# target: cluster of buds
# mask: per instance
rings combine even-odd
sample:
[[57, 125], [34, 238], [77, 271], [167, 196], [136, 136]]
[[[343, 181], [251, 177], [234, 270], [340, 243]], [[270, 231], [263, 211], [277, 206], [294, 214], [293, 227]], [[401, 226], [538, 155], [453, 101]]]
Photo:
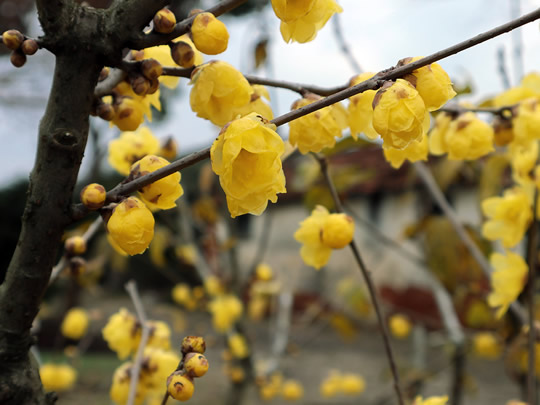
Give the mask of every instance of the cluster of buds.
[[186, 336], [183, 340], [181, 349], [183, 358], [177, 370], [170, 375], [167, 380], [167, 389], [170, 396], [179, 401], [186, 401], [190, 399], [194, 392], [194, 379], [205, 375], [208, 370], [209, 365], [207, 360], [203, 354], [206, 349], [206, 343], [202, 337], [192, 336]]
[[8, 48], [12, 50], [10, 60], [13, 65], [18, 68], [23, 66], [26, 62], [26, 56], [35, 54], [38, 50], [39, 46], [36, 40], [30, 38], [26, 38], [22, 33], [17, 30], [12, 29], [4, 32], [1, 39], [4, 45]]

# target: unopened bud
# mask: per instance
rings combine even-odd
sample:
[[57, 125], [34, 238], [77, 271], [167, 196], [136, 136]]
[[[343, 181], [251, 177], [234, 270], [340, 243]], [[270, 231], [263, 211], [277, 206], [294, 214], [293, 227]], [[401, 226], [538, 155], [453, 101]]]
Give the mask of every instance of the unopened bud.
[[26, 55], [19, 50], [16, 50], [11, 53], [10, 60], [13, 66], [17, 68], [19, 68], [23, 66], [26, 62]]
[[165, 34], [171, 33], [174, 29], [176, 22], [176, 18], [173, 12], [165, 8], [158, 11], [154, 17], [153, 21], [154, 25], [154, 31]]
[[109, 67], [104, 67], [101, 71], [98, 80], [100, 82], [104, 80], [108, 77], [110, 72], [110, 68]]
[[113, 120], [115, 116], [115, 111], [111, 104], [105, 103], [100, 103], [96, 108], [96, 115], [103, 119], [107, 121], [111, 121]]
[[176, 371], [168, 377], [167, 382], [167, 389], [169, 394], [175, 399], [181, 401], [185, 401], [189, 400], [192, 396], [194, 391], [194, 386], [193, 382], [190, 377], [182, 374], [182, 371]]
[[66, 251], [68, 255], [73, 256], [78, 256], [84, 254], [86, 251], [86, 241], [83, 237], [79, 236], [75, 236], [67, 239], [64, 246]]
[[141, 75], [134, 75], [130, 77], [129, 81], [132, 88], [135, 93], [136, 94], [142, 96], [146, 95], [150, 85], [149, 81], [143, 76]]
[[155, 80], [150, 80], [150, 86], [148, 89], [146, 94], [154, 94], [159, 88], [160, 84], [158, 79], [153, 79]]
[[144, 59], [144, 51], [138, 50], [133, 50], [131, 54], [132, 58], [132, 60], [136, 61], [140, 61]]
[[[80, 197], [82, 202], [88, 209], [92, 210], [96, 210], [100, 208], [104, 205], [106, 198], [106, 192], [105, 188], [101, 185], [96, 183], [92, 183], [84, 187], [80, 193]], [[109, 104], [104, 104], [107, 105], [112, 108]]]
[[206, 343], [203, 337], [197, 336], [188, 336], [183, 339], [181, 349], [182, 353], [187, 353], [194, 352], [202, 354], [206, 351]]
[[189, 352], [184, 358], [184, 367], [188, 374], [193, 377], [201, 377], [205, 375], [208, 370], [209, 366], [208, 361], [204, 355], [199, 353]]
[[12, 50], [16, 50], [20, 47], [24, 40], [24, 36], [17, 30], [12, 29], [12, 30], [5, 31], [2, 35], [2, 41], [6, 47], [7, 47]]
[[21, 49], [24, 54], [28, 55], [32, 55], [36, 53], [39, 47], [37, 42], [33, 39], [27, 39], [22, 42]]
[[190, 44], [183, 41], [180, 41], [170, 44], [171, 56], [175, 62], [175, 63], [184, 68], [188, 68], [194, 66], [195, 62], [195, 52]]
[[163, 68], [161, 64], [155, 59], [146, 59], [142, 61], [141, 70], [143, 74], [148, 80], [153, 80], [158, 78], [163, 72]]

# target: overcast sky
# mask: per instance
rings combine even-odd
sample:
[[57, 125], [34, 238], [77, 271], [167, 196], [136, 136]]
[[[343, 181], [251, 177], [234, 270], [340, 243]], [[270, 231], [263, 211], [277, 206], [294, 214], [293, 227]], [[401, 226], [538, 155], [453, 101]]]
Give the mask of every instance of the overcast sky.
[[[356, 58], [364, 70], [375, 72], [394, 65], [399, 59], [409, 56], [425, 56], [501, 24], [511, 19], [514, 0], [386, 0], [378, 3], [356, 0], [339, 0], [344, 11], [341, 15], [342, 31]], [[244, 72], [251, 72], [252, 49], [257, 40], [267, 32], [272, 38], [269, 47], [272, 72], [262, 71], [256, 73], [286, 80], [329, 86], [339, 85], [347, 81], [355, 73], [339, 50], [330, 21], [313, 42], [306, 44], [285, 44], [279, 33], [279, 23], [269, 6], [263, 13], [249, 15], [242, 18], [223, 18], [230, 32], [229, 49], [218, 58], [225, 60]], [[17, 178], [27, 176], [33, 165], [39, 120], [43, 112], [52, 74], [53, 58], [44, 51], [40, 51], [37, 56], [32, 56], [25, 67], [17, 70], [10, 65], [7, 57], [0, 58], [0, 111], [2, 148], [0, 156], [10, 164], [0, 171], [0, 186]], [[520, 74], [515, 68], [513, 53], [516, 34], [506, 34], [440, 62], [456, 83], [472, 79], [476, 90], [473, 99], [478, 100], [501, 91], [503, 87], [497, 64], [497, 49], [504, 49], [509, 75], [514, 86]], [[174, 135], [180, 145], [182, 152], [190, 152], [208, 146], [220, 131], [207, 121], [197, 118], [189, 108], [187, 80], [182, 79], [178, 92], [170, 101], [170, 113], [165, 121], [151, 126], [157, 136]], [[534, 22], [520, 29], [523, 51], [524, 72], [540, 70], [540, 37], [539, 22]], [[272, 94], [276, 116], [285, 113], [298, 95], [286, 90], [274, 90]], [[540, 0], [521, 0], [521, 15], [540, 7]], [[97, 122], [104, 141], [116, 135], [116, 130]], [[89, 163], [83, 161], [83, 171]], [[287, 135], [287, 127], [282, 134]]]

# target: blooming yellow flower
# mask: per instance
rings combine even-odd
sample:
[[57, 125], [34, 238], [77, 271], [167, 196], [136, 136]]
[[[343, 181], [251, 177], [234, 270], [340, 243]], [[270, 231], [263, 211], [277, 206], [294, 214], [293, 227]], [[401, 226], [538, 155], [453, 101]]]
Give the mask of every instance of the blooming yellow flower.
[[143, 366], [141, 370], [141, 376], [145, 386], [152, 390], [157, 390], [161, 391], [169, 375], [175, 371], [180, 361], [180, 357], [174, 352], [158, 348], [146, 346], [144, 350], [143, 359]]
[[327, 21], [336, 13], [340, 13], [344, 10], [333, 0], [316, 0], [308, 13], [296, 19], [288, 21], [281, 21], [280, 30], [283, 38], [287, 43], [293, 41], [304, 43], [311, 41], [316, 37], [318, 31], [323, 28]]
[[472, 160], [481, 157], [494, 150], [493, 144], [494, 132], [492, 127], [480, 119], [472, 112], [467, 112], [462, 114], [456, 119], [450, 122], [448, 128], [444, 134], [444, 143], [447, 149], [449, 159], [454, 160]]
[[[114, 105], [115, 110], [115, 114], [111, 124], [115, 124], [121, 131], [133, 131], [137, 129], [144, 120], [145, 115], [149, 121], [152, 121], [152, 115], [151, 106], [161, 111], [161, 104], [159, 98], [159, 89], [152, 94], [148, 94], [144, 96], [140, 96], [135, 93], [129, 83], [122, 81], [113, 90], [117, 96], [117, 101]], [[107, 96], [104, 101], [108, 99]]]
[[229, 35], [226, 26], [211, 13], [207, 12], [202, 12], [204, 13], [197, 14], [191, 26], [191, 33], [193, 41], [197, 49], [206, 54], [211, 55], [216, 55], [225, 51], [228, 45]]
[[294, 237], [295, 239], [303, 244], [300, 251], [301, 257], [306, 264], [312, 266], [316, 269], [319, 269], [325, 265], [328, 261], [332, 252], [332, 248], [323, 244], [321, 238], [321, 234], [326, 218], [330, 215], [328, 211], [325, 207], [319, 205], [312, 211], [311, 215], [300, 223], [300, 228], [295, 232]]
[[85, 335], [88, 328], [89, 320], [87, 312], [82, 308], [71, 308], [67, 313], [62, 323], [61, 328], [62, 333], [65, 337], [76, 340], [79, 339]]
[[166, 323], [162, 321], [147, 321], [147, 325], [150, 331], [148, 340], [146, 346], [160, 349], [169, 350], [171, 346], [170, 341], [171, 333], [170, 329]]
[[495, 240], [500, 239], [504, 247], [508, 248], [517, 245], [524, 235], [532, 219], [532, 212], [530, 199], [524, 189], [519, 187], [516, 187], [505, 191], [503, 197], [493, 197], [485, 199], [482, 203], [482, 211], [489, 219], [483, 224], [482, 231], [483, 236], [490, 240]]
[[108, 344], [109, 348], [117, 353], [119, 359], [124, 359], [137, 349], [141, 336], [141, 328], [136, 319], [131, 313], [122, 307], [119, 311], [111, 316], [102, 331], [103, 338]]
[[208, 310], [212, 315], [213, 327], [219, 332], [226, 332], [239, 318], [243, 312], [243, 306], [240, 300], [236, 296], [229, 294], [216, 297], [208, 303]]
[[354, 235], [354, 223], [351, 217], [341, 213], [334, 214], [331, 214], [327, 216], [324, 222], [320, 236], [321, 242], [325, 245], [333, 249], [342, 249], [351, 243]]
[[175, 302], [180, 305], [184, 306], [189, 309], [194, 309], [196, 304], [196, 303], [192, 296], [190, 286], [184, 283], [176, 284], [172, 290], [172, 297]]
[[[150, 209], [168, 209], [176, 207], [176, 200], [185, 192], [180, 184], [181, 176], [180, 172], [176, 172], [139, 189], [139, 194], [141, 198]], [[169, 164], [166, 159], [153, 155], [147, 155], [132, 165], [131, 169], [131, 173], [135, 178], [152, 172]]]
[[39, 368], [40, 378], [43, 386], [46, 391], [54, 391], [61, 392], [70, 389], [74, 384], [77, 378], [77, 373], [74, 368], [66, 364], [58, 365], [48, 363], [50, 364], [44, 364]]
[[482, 332], [474, 335], [473, 340], [473, 345], [474, 353], [480, 357], [491, 359], [497, 359], [500, 355], [502, 351], [502, 347], [498, 340], [493, 333], [487, 332]]
[[218, 296], [224, 292], [224, 288], [222, 283], [219, 278], [213, 275], [209, 275], [204, 281], [204, 287], [208, 295], [212, 297]]
[[499, 307], [496, 314], [496, 318], [501, 318], [506, 312], [511, 303], [515, 301], [524, 288], [528, 271], [528, 267], [524, 260], [518, 254], [508, 251], [506, 256], [500, 253], [493, 253], [490, 258], [490, 263], [494, 269], [491, 280], [492, 290], [488, 297], [488, 304], [492, 307]]
[[446, 143], [446, 134], [448, 130], [450, 124], [452, 120], [452, 116], [444, 112], [440, 112], [435, 119], [435, 123], [429, 135], [429, 153], [436, 155], [442, 155], [448, 152], [448, 147]]
[[516, 104], [525, 99], [537, 96], [535, 92], [529, 88], [521, 86], [517, 86], [509, 89], [503, 92], [498, 95], [493, 99], [493, 103], [494, 107], [511, 106]]
[[141, 254], [147, 249], [153, 237], [154, 231], [154, 217], [143, 202], [134, 197], [129, 197], [116, 206], [107, 224], [107, 229], [111, 237], [118, 245], [121, 249], [130, 255]]
[[[126, 404], [128, 399], [131, 379], [131, 371], [132, 363], [128, 362], [123, 364], [116, 369], [113, 375], [113, 380], [109, 394], [112, 401], [113, 401], [118, 405], [122, 405]], [[142, 375], [140, 373], [135, 396], [135, 404], [140, 405], [144, 400], [147, 393], [147, 387], [143, 384], [140, 383]]]
[[224, 127], [211, 148], [212, 169], [219, 177], [221, 186], [227, 196], [227, 204], [232, 218], [247, 213], [259, 215], [265, 210], [269, 201], [276, 202], [278, 193], [286, 192], [284, 174], [282, 168], [281, 156], [284, 151], [283, 141], [275, 131], [275, 126], [254, 113], [247, 116], [233, 121]]
[[[305, 154], [309, 152], [319, 152], [326, 147], [330, 148], [334, 146], [336, 142], [336, 137], [341, 137], [343, 129], [347, 127], [347, 112], [340, 103], [329, 106], [294, 120], [289, 123], [290, 130], [289, 135], [289, 141], [293, 146], [297, 145], [301, 153]], [[309, 104], [322, 98], [313, 94], [309, 94], [292, 105], [292, 109], [297, 109]]]
[[134, 132], [123, 132], [119, 138], [110, 141], [108, 148], [108, 158], [109, 164], [121, 174], [127, 176], [130, 172], [131, 166], [137, 161], [148, 155], [156, 154], [159, 149], [159, 141], [147, 127], [142, 127]]
[[340, 376], [340, 391], [347, 395], [356, 395], [360, 394], [365, 391], [365, 387], [366, 383], [363, 377], [359, 375], [351, 373], [347, 373]]
[[414, 401], [412, 405], [446, 405], [448, 401], [448, 396], [435, 396], [429, 397], [423, 400], [421, 396], [417, 396]]
[[392, 335], [398, 338], [403, 339], [407, 337], [411, 333], [412, 325], [408, 318], [400, 314], [395, 314], [390, 317], [389, 322], [389, 327]]
[[373, 116], [373, 127], [382, 137], [384, 142], [383, 147], [392, 147], [398, 149], [402, 149], [415, 140], [419, 140], [427, 130], [425, 120], [429, 127], [429, 120], [426, 120], [426, 115], [427, 111], [422, 98], [414, 87], [408, 82], [400, 78], [396, 82], [386, 82], [377, 93], [374, 99], [373, 104], [374, 109]]
[[533, 169], [535, 168], [538, 157], [539, 149], [537, 140], [533, 140], [526, 144], [518, 143], [513, 143], [509, 145], [508, 149], [512, 170], [512, 176], [516, 183], [525, 186], [532, 182], [533, 178], [531, 177]]
[[405, 160], [412, 162], [422, 160], [426, 161], [428, 158], [428, 136], [424, 135], [421, 141], [412, 141], [404, 149], [398, 149], [390, 147], [383, 149], [385, 159], [390, 163], [393, 168], [398, 169], [401, 167]]
[[191, 83], [193, 84], [190, 94], [190, 104], [192, 109], [199, 117], [207, 119], [214, 123], [215, 125], [222, 126], [236, 117], [236, 112], [237, 108], [242, 107], [250, 102], [253, 89], [243, 75], [228, 63], [221, 61], [212, 61], [198, 67], [193, 71]]
[[293, 1], [287, 0], [272, 0], [271, 4], [276, 15], [280, 20], [287, 22], [296, 20], [304, 16], [312, 9], [314, 4], [316, 0], [297, 0]]
[[290, 379], [284, 381], [281, 390], [281, 394], [284, 399], [290, 401], [295, 401], [303, 397], [304, 393], [304, 389], [301, 383], [296, 380]]
[[246, 340], [244, 336], [238, 333], [234, 333], [228, 337], [228, 346], [230, 350], [233, 357], [240, 359], [246, 358], [249, 354], [249, 347]]
[[266, 281], [270, 281], [273, 277], [273, 273], [272, 269], [268, 264], [264, 263], [259, 263], [261, 264], [258, 264], [255, 270], [255, 275], [257, 280]]
[[[376, 92], [375, 90], [367, 90], [350, 98], [348, 109], [348, 123], [351, 131], [351, 135], [356, 139], [357, 134], [363, 133], [370, 139], [376, 139], [378, 134], [373, 127], [373, 102]], [[366, 72], [351, 78], [349, 86], [353, 86], [371, 78], [374, 74], [370, 72]]]
[[341, 377], [340, 373], [333, 369], [328, 376], [328, 377], [324, 379], [321, 383], [320, 388], [320, 392], [323, 397], [328, 398], [333, 397], [341, 391]]
[[531, 72], [524, 76], [521, 81], [521, 86], [528, 89], [532, 90], [537, 96], [540, 96], [540, 74], [537, 72]]
[[512, 124], [514, 136], [514, 143], [529, 144], [531, 141], [540, 139], [539, 127], [540, 129], [540, 109], [539, 100], [536, 98], [531, 98], [521, 101], [512, 120]]
[[252, 85], [252, 92], [250, 102], [233, 110], [233, 115], [236, 117], [242, 117], [254, 112], [268, 120], [274, 119], [274, 116], [271, 107], [263, 100], [265, 99], [269, 101], [270, 97], [268, 90], [264, 86], [260, 85]]
[[[433, 63], [413, 71], [407, 78], [415, 87], [424, 101], [425, 106], [428, 111], [433, 111], [439, 109], [449, 100], [453, 98], [456, 94], [452, 86], [451, 80], [448, 75], [438, 63]], [[399, 64], [405, 65], [417, 61], [423, 57], [415, 57], [402, 59]]]

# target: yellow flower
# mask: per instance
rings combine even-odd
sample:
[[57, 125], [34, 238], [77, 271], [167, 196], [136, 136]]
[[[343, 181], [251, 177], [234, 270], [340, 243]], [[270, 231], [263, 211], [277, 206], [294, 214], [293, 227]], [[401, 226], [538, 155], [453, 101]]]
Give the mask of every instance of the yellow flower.
[[[452, 86], [449, 76], [438, 63], [433, 63], [413, 71], [411, 75], [407, 78], [415, 87], [424, 101], [425, 106], [428, 111], [433, 111], [439, 109], [449, 100], [453, 98], [456, 94]], [[415, 57], [413, 58], [406, 58], [402, 60], [397, 64], [409, 64], [423, 58], [421, 57]]]
[[350, 374], [345, 374], [340, 377], [340, 389], [344, 394], [351, 395], [356, 395], [360, 394], [365, 391], [365, 387], [366, 383], [362, 376], [356, 374], [348, 373]]
[[521, 81], [521, 86], [528, 89], [532, 90], [537, 96], [540, 95], [540, 74], [537, 72], [531, 72], [523, 77]]
[[144, 121], [145, 114], [149, 121], [152, 121], [152, 115], [151, 106], [161, 111], [161, 104], [159, 98], [159, 89], [152, 94], [148, 94], [144, 96], [140, 96], [135, 93], [129, 83], [122, 81], [113, 90], [118, 97], [116, 103], [114, 104], [115, 114], [111, 124], [115, 124], [121, 131], [133, 131], [137, 129], [140, 124]]
[[473, 340], [473, 347], [475, 354], [481, 357], [489, 359], [497, 359], [500, 355], [502, 351], [502, 347], [493, 333], [487, 332], [482, 332], [474, 335]]
[[208, 303], [208, 310], [212, 315], [213, 327], [219, 332], [226, 332], [239, 319], [243, 312], [243, 307], [241, 301], [236, 296], [228, 294], [229, 295], [222, 295], [215, 298]]
[[422, 160], [426, 161], [428, 158], [428, 139], [427, 135], [424, 135], [421, 141], [414, 141], [410, 143], [403, 149], [398, 149], [390, 147], [383, 149], [384, 156], [394, 169], [399, 169], [406, 159], [411, 162]]
[[489, 219], [483, 224], [482, 231], [483, 236], [490, 240], [495, 240], [500, 239], [504, 247], [508, 248], [517, 245], [524, 235], [532, 219], [532, 212], [530, 200], [523, 188], [517, 187], [505, 191], [503, 197], [493, 197], [485, 199], [482, 203], [482, 211]]
[[202, 12], [204, 13], [197, 14], [191, 26], [191, 33], [193, 41], [197, 49], [206, 54], [211, 55], [216, 55], [222, 53], [227, 49], [229, 36], [226, 26], [211, 13], [207, 12]]
[[191, 82], [193, 86], [190, 93], [190, 104], [192, 109], [199, 117], [207, 119], [214, 123], [215, 125], [222, 126], [236, 117], [236, 109], [244, 106], [250, 102], [253, 90], [248, 82], [243, 75], [228, 63], [221, 61], [212, 61], [194, 69], [192, 74], [192, 78]]
[[246, 358], [249, 354], [249, 347], [246, 340], [244, 336], [238, 333], [234, 333], [228, 337], [228, 345], [232, 355], [236, 358], [241, 359]]
[[252, 85], [253, 92], [250, 99], [249, 103], [235, 109], [233, 113], [235, 117], [242, 117], [254, 112], [268, 120], [274, 119], [274, 116], [271, 107], [262, 99], [270, 100], [269, 92], [264, 86], [260, 85]]
[[219, 176], [220, 184], [226, 195], [228, 208], [232, 218], [247, 213], [259, 215], [266, 209], [269, 200], [275, 203], [277, 199], [277, 194], [286, 192], [284, 174], [282, 168], [281, 156], [284, 151], [283, 141], [275, 131], [275, 126], [266, 122], [263, 118], [253, 113], [245, 117], [232, 121], [222, 129], [218, 137], [211, 147], [212, 170]]
[[[336, 137], [341, 137], [343, 129], [347, 127], [347, 112], [341, 104], [337, 103], [301, 117], [290, 122], [289, 141], [293, 146], [297, 145], [301, 153], [305, 154], [309, 152], [319, 152], [326, 147], [330, 148], [334, 146], [336, 142]], [[298, 100], [292, 105], [292, 109], [298, 109], [322, 98], [313, 94], [309, 94], [303, 98]]]
[[351, 243], [354, 235], [354, 223], [351, 217], [341, 213], [331, 214], [327, 216], [324, 222], [320, 236], [321, 242], [325, 245], [333, 249], [342, 249]]
[[488, 304], [492, 307], [499, 307], [496, 314], [496, 318], [501, 318], [506, 312], [513, 301], [515, 301], [524, 288], [528, 271], [528, 266], [518, 253], [508, 252], [506, 256], [500, 253], [493, 253], [490, 258], [490, 262], [494, 270], [491, 281], [492, 287], [492, 291], [488, 297]]
[[105, 188], [101, 185], [96, 183], [91, 183], [84, 187], [81, 192], [80, 195], [81, 202], [90, 210], [95, 210], [100, 208], [104, 205], [106, 198], [106, 192]]
[[170, 329], [166, 323], [161, 321], [148, 321], [147, 325], [150, 330], [149, 338], [146, 346], [149, 347], [158, 348], [166, 350], [170, 350], [170, 341], [171, 333]]
[[270, 281], [273, 277], [273, 273], [272, 269], [268, 264], [264, 263], [259, 263], [261, 264], [258, 264], [255, 270], [255, 275], [257, 280], [266, 281]]
[[191, 294], [190, 286], [184, 283], [180, 283], [175, 285], [172, 291], [172, 297], [175, 302], [180, 305], [184, 306], [189, 309], [194, 309], [196, 303]]
[[[131, 380], [131, 372], [132, 362], [122, 364], [116, 369], [113, 375], [113, 380], [109, 394], [112, 401], [113, 401], [118, 405], [125, 405], [128, 399]], [[144, 401], [147, 391], [146, 385], [140, 383], [142, 375], [139, 375], [139, 383], [137, 384], [137, 388], [135, 396], [135, 404], [140, 405]]]
[[286, 0], [272, 0], [271, 3], [274, 11], [277, 17], [281, 20], [287, 22], [296, 20], [304, 16], [312, 9], [314, 4], [316, 0], [298, 0], [294, 1]]
[[213, 275], [209, 275], [204, 281], [204, 287], [206, 291], [209, 296], [214, 297], [219, 295], [222, 294], [224, 289], [222, 284], [219, 278]]
[[180, 357], [174, 352], [158, 348], [146, 346], [144, 350], [143, 361], [143, 366], [141, 370], [141, 376], [145, 386], [153, 390], [161, 390], [165, 383], [169, 375], [175, 371], [180, 361]]
[[[370, 139], [376, 139], [378, 134], [373, 127], [373, 102], [376, 92], [375, 90], [368, 90], [351, 97], [348, 107], [348, 121], [351, 132], [351, 134], [355, 139], [358, 134], [363, 133]], [[370, 72], [366, 72], [356, 76], [351, 79], [349, 86], [353, 86], [358, 84], [371, 78], [374, 74]]]
[[325, 207], [318, 205], [312, 212], [311, 216], [310, 216], [300, 223], [300, 228], [295, 232], [294, 237], [295, 239], [303, 244], [300, 253], [305, 264], [312, 266], [316, 269], [319, 269], [325, 265], [328, 261], [332, 251], [331, 247], [327, 246], [322, 243], [321, 234], [326, 218], [330, 215], [328, 211]]
[[403, 339], [407, 337], [410, 334], [412, 327], [411, 323], [408, 318], [404, 316], [399, 314], [395, 314], [390, 317], [389, 322], [389, 327], [392, 335], [398, 338]]
[[516, 104], [525, 99], [537, 96], [537, 94], [529, 88], [520, 86], [518, 87], [514, 87], [507, 90], [497, 96], [493, 99], [493, 103], [494, 107], [511, 106]]
[[77, 378], [77, 373], [74, 368], [66, 364], [59, 365], [51, 364], [43, 364], [39, 370], [41, 381], [45, 390], [48, 391], [56, 391], [58, 392], [70, 389], [74, 384]]
[[82, 308], [71, 308], [67, 313], [62, 323], [61, 328], [62, 333], [65, 337], [76, 340], [79, 339], [85, 335], [88, 328], [89, 320], [87, 312]]
[[341, 375], [336, 370], [332, 370], [328, 376], [328, 377], [324, 379], [321, 383], [320, 388], [320, 392], [323, 397], [328, 398], [333, 397], [341, 391]]
[[[139, 194], [141, 198], [150, 209], [168, 209], [176, 207], [176, 200], [185, 192], [180, 184], [181, 177], [180, 172], [176, 172], [139, 189]], [[135, 178], [155, 171], [169, 164], [166, 159], [153, 155], [147, 155], [132, 165], [131, 169], [131, 173]]]
[[107, 229], [111, 237], [121, 249], [130, 255], [141, 254], [147, 249], [153, 237], [154, 231], [154, 217], [143, 202], [134, 197], [129, 197], [116, 206], [107, 224]]
[[175, 255], [185, 263], [192, 266], [195, 266], [197, 259], [197, 251], [193, 244], [185, 244], [175, 247]]
[[417, 396], [414, 401], [412, 405], [446, 405], [448, 401], [448, 396], [435, 396], [429, 397], [424, 400], [423, 400], [421, 396]]
[[316, 36], [318, 31], [323, 28], [327, 21], [336, 13], [340, 13], [344, 10], [333, 0], [316, 0], [308, 13], [296, 19], [287, 22], [283, 21], [281, 22], [280, 29], [283, 39], [287, 42], [295, 41], [301, 43], [305, 43], [313, 40]]
[[119, 311], [111, 316], [102, 331], [103, 338], [108, 344], [109, 348], [117, 353], [119, 359], [124, 359], [137, 349], [141, 336], [141, 328], [135, 317], [124, 308], [121, 308]]
[[134, 132], [123, 132], [120, 137], [111, 141], [108, 148], [108, 158], [109, 164], [121, 174], [126, 176], [129, 175], [131, 167], [135, 162], [147, 155], [156, 154], [159, 149], [159, 141], [147, 127], [142, 127]]
[[473, 112], [467, 112], [450, 122], [447, 130], [444, 134], [445, 138], [444, 142], [446, 145], [448, 153], [448, 158], [452, 160], [473, 160], [483, 156], [494, 150], [493, 144], [494, 132], [492, 127], [478, 118]]
[[415, 140], [420, 140], [427, 128], [425, 128], [426, 122], [429, 127], [429, 120], [426, 120], [427, 111], [421, 97], [415, 88], [408, 82], [402, 79], [398, 79], [395, 83], [389, 82], [385, 83], [377, 93], [373, 102], [374, 109], [373, 116], [373, 127], [382, 137], [384, 142], [383, 147], [392, 147], [398, 149], [403, 149], [411, 142]]
[[534, 98], [530, 98], [521, 102], [518, 107], [515, 115], [512, 120], [512, 124], [514, 136], [514, 143], [528, 144], [532, 141], [540, 138], [539, 130], [540, 126], [540, 107], [538, 99]]
[[298, 381], [290, 379], [284, 381], [281, 390], [281, 394], [284, 399], [291, 401], [295, 401], [303, 397], [304, 391], [302, 384]]
[[436, 155], [442, 155], [448, 152], [448, 147], [446, 143], [446, 134], [448, 130], [450, 124], [452, 120], [452, 116], [444, 112], [440, 112], [436, 117], [434, 126], [431, 131], [429, 135], [429, 153]]
[[532, 182], [533, 180], [531, 176], [532, 172], [536, 165], [539, 150], [538, 145], [538, 141], [534, 140], [526, 144], [516, 143], [510, 144], [508, 149], [512, 170], [512, 176], [516, 183], [524, 186]]

